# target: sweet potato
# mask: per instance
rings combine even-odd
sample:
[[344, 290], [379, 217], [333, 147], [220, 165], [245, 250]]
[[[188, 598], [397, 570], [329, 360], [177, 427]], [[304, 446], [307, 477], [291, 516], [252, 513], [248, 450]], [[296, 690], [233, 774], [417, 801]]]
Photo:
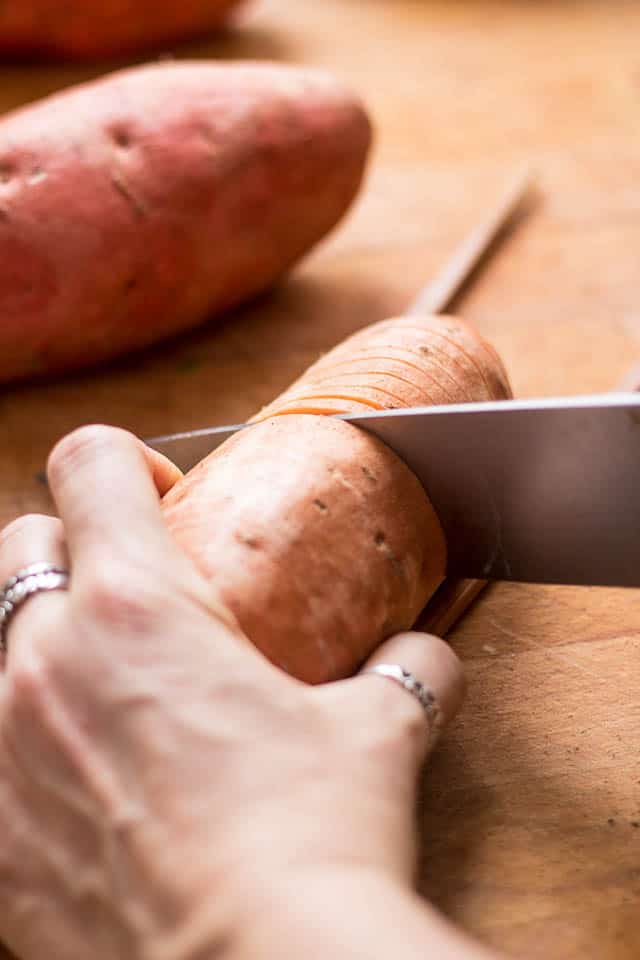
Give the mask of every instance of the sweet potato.
[[0, 54], [15, 56], [42, 56], [75, 60], [82, 60], [117, 56], [155, 48], [210, 32], [221, 25], [240, 0], [63, 0], [4, 0], [0, 5]]
[[387, 636], [410, 627], [442, 580], [446, 569], [446, 542], [437, 517], [419, 480], [387, 446], [353, 424], [322, 415], [437, 403], [475, 401], [509, 397], [508, 379], [496, 352], [460, 320], [444, 317], [398, 319], [379, 323], [354, 335], [315, 364], [283, 395], [259, 414], [254, 424], [230, 439], [179, 482], [163, 500], [164, 517], [175, 538], [210, 580], [219, 598], [230, 608], [251, 640], [272, 660], [305, 682], [320, 682], [347, 676]]
[[60, 371], [102, 361], [188, 329], [261, 291], [273, 283], [337, 223], [359, 190], [370, 140], [370, 129], [365, 110], [340, 84], [322, 72], [265, 64], [191, 64], [146, 66], [57, 95], [0, 122], [0, 381]]

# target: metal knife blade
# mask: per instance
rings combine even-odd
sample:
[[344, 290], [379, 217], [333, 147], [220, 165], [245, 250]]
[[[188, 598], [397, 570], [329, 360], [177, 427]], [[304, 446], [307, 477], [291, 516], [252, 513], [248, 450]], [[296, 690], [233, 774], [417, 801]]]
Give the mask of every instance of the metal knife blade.
[[[340, 417], [377, 435], [405, 461], [422, 483], [440, 519], [449, 545], [448, 576], [547, 583], [639, 587], [640, 583], [640, 395], [623, 393], [403, 409]], [[186, 470], [246, 424], [156, 438], [147, 442]]]

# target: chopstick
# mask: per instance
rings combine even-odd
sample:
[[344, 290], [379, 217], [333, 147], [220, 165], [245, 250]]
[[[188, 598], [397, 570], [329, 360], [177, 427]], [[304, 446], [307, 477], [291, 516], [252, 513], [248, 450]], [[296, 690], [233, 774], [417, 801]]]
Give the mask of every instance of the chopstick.
[[420, 292], [407, 312], [413, 315], [431, 315], [444, 312], [468, 284], [479, 267], [493, 249], [523, 205], [525, 199], [529, 192], [532, 181], [531, 170], [527, 167], [519, 171], [509, 183], [504, 193], [485, 219], [470, 232], [443, 267], [437, 276]]

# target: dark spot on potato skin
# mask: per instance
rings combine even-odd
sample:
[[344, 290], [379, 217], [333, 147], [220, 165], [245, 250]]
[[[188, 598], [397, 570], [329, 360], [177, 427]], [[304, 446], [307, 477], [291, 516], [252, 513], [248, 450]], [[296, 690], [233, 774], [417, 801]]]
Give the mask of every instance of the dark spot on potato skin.
[[377, 483], [377, 479], [374, 473], [366, 466], [362, 466], [362, 472], [366, 478], [373, 483]]
[[220, 136], [215, 134], [213, 130], [208, 125], [202, 125], [200, 128], [200, 135], [207, 145], [213, 147], [217, 150], [220, 148], [221, 140]]
[[241, 531], [237, 531], [235, 535], [238, 542], [253, 550], [257, 550], [261, 548], [262, 542], [260, 538], [254, 535], [244, 533]]
[[314, 499], [313, 504], [318, 510], [321, 513], [325, 514], [329, 512], [329, 509], [326, 503], [319, 499]]
[[125, 127], [119, 127], [113, 130], [111, 134], [113, 141], [118, 148], [128, 150], [132, 144], [132, 138], [130, 133]]
[[41, 182], [46, 180], [48, 176], [47, 172], [39, 164], [35, 164], [32, 169], [29, 175], [29, 184], [37, 184]]
[[374, 544], [379, 551], [384, 554], [386, 558], [389, 562], [395, 574], [399, 577], [404, 579], [406, 578], [404, 566], [401, 561], [390, 546], [383, 531], [377, 531], [374, 537]]
[[402, 579], [406, 579], [406, 575], [404, 567], [400, 560], [390, 548], [388, 548], [388, 560], [396, 576]]
[[120, 176], [113, 174], [109, 177], [114, 188], [128, 204], [138, 219], [148, 219], [148, 212], [144, 204], [134, 194], [129, 187]]
[[9, 184], [15, 174], [15, 167], [9, 161], [0, 161], [0, 184]]

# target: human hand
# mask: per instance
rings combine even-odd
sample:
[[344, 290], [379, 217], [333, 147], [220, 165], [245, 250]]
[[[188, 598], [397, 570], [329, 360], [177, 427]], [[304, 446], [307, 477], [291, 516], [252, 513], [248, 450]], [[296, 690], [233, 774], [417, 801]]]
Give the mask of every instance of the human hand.
[[[417, 700], [387, 678], [364, 676], [318, 688], [306, 687], [274, 668], [249, 643], [215, 594], [174, 544], [163, 524], [159, 498], [178, 477], [174, 467], [122, 431], [96, 426], [69, 435], [52, 452], [47, 473], [61, 519], [33, 516], [16, 521], [0, 536], [0, 583], [27, 565], [44, 559], [71, 570], [70, 590], [33, 596], [13, 616], [8, 631], [8, 651], [0, 688], [0, 936], [23, 960], [181, 958], [221, 955], [266, 889], [290, 889], [300, 877], [360, 875], [409, 888], [414, 862], [413, 798], [417, 776], [429, 745], [429, 724]], [[438, 699], [445, 723], [455, 713], [464, 691], [458, 662], [445, 643], [433, 637], [408, 633], [387, 642], [371, 662], [398, 663], [426, 682]]]

